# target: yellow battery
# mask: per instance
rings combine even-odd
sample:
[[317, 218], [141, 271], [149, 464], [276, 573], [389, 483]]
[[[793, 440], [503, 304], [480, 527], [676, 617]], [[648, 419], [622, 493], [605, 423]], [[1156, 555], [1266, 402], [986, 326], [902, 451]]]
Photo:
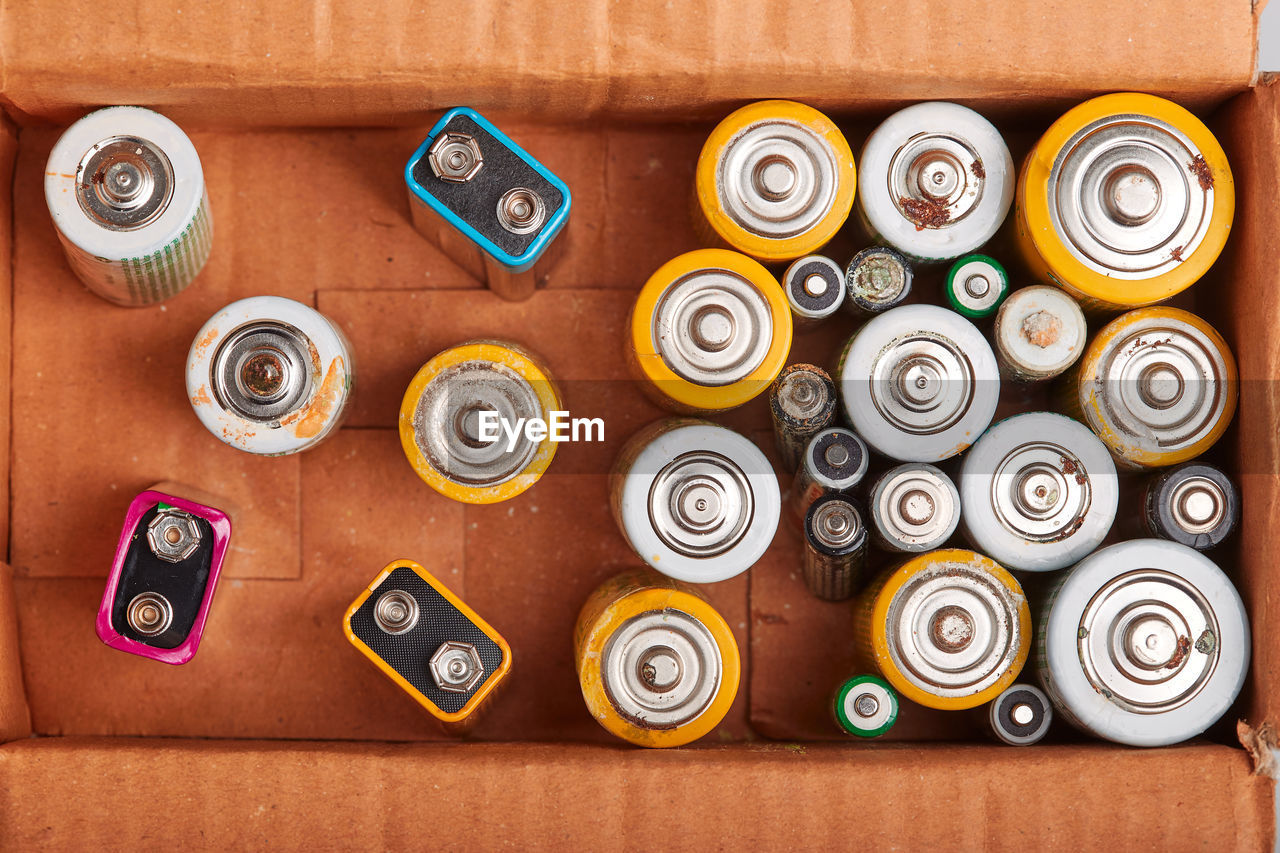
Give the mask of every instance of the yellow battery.
[[658, 404], [682, 413], [714, 412], [740, 406], [768, 389], [787, 361], [793, 334], [791, 310], [779, 282], [760, 263], [739, 253], [721, 249], [702, 249], [683, 254], [665, 263], [649, 279], [640, 292], [632, 312], [628, 354], [632, 369]]
[[979, 706], [995, 698], [1016, 679], [1026, 661], [1031, 643], [1031, 618], [1026, 598], [1017, 580], [992, 559], [972, 551], [947, 548], [922, 554], [880, 575], [860, 594], [855, 613], [855, 640], [862, 662], [874, 666], [901, 695], [919, 704], [943, 710], [961, 710]]
[[438, 493], [463, 503], [495, 504], [519, 495], [536, 483], [551, 463], [557, 443], [550, 433], [537, 440], [525, 429], [531, 421], [551, 422], [553, 412], [562, 411], [562, 398], [553, 377], [538, 358], [516, 344], [479, 339], [453, 347], [432, 358], [416, 373], [404, 396], [399, 414], [399, 432], [404, 453], [417, 474]]
[[624, 740], [644, 747], [676, 747], [700, 739], [720, 723], [735, 699], [741, 677], [738, 647], [728, 624], [714, 608], [686, 586], [648, 570], [634, 570], [610, 579], [591, 594], [580, 612], [574, 633], [574, 655], [582, 693], [589, 712], [606, 730]]
[[1038, 278], [1061, 285], [1092, 311], [1115, 311], [1156, 303], [1175, 295], [1200, 279], [1221, 253], [1231, 227], [1235, 204], [1234, 180], [1222, 146], [1199, 118], [1171, 101], [1145, 94], [1110, 94], [1084, 102], [1058, 119], [1035, 145], [1023, 165], [1016, 189], [1016, 236], [1022, 255]]
[[742, 107], [725, 118], [712, 132], [701, 150], [694, 177], [699, 231], [709, 231], [732, 248], [764, 261], [787, 261], [819, 251], [847, 221], [856, 194], [856, 160], [843, 134], [827, 116], [809, 106], [786, 100], [766, 100]]
[[473, 721], [477, 710], [502, 682], [511, 668], [512, 654], [506, 641], [468, 606], [415, 561], [400, 558], [385, 567], [347, 609], [342, 625], [348, 641], [383, 673], [435, 717], [450, 734], [463, 734]]
[[1203, 454], [1222, 436], [1233, 418], [1238, 403], [1239, 383], [1235, 358], [1221, 335], [1202, 318], [1183, 310], [1163, 305], [1133, 310], [1114, 319], [1094, 336], [1077, 365], [1062, 376], [1057, 403], [1062, 412], [1084, 422], [1108, 447], [1119, 465], [1132, 469], [1144, 469], [1178, 464]]

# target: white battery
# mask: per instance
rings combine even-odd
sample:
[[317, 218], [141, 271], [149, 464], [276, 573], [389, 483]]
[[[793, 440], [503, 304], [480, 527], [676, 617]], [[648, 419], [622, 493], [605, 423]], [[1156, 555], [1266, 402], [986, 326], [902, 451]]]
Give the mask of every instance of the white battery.
[[922, 262], [939, 262], [954, 259], [978, 249], [994, 235], [1006, 217], [1014, 196], [1015, 172], [1010, 153], [998, 129], [970, 108], [947, 102], [925, 102], [902, 109], [881, 123], [869, 136], [859, 157], [858, 211], [871, 236]]
[[352, 350], [338, 326], [309, 306], [278, 296], [259, 296], [236, 301], [214, 314], [197, 333], [187, 358], [186, 383], [188, 396], [195, 412], [206, 428], [223, 442], [242, 450], [264, 456], [286, 455], [312, 447], [331, 433], [342, 419], [355, 382]]
[[1079, 359], [1087, 341], [1087, 326], [1083, 312], [1078, 303], [1061, 288], [1043, 285], [1020, 288], [1008, 297], [997, 313], [993, 333], [994, 348], [1004, 376], [1019, 381], [1037, 381], [1053, 378], [1065, 371]]
[[942, 547], [955, 531], [961, 517], [961, 499], [954, 481], [938, 468], [924, 463], [906, 463], [885, 472], [873, 485], [868, 503], [877, 546], [891, 553], [921, 553]]
[[990, 427], [963, 458], [959, 476], [962, 533], [972, 546], [1008, 568], [1029, 571], [1050, 571], [1070, 566], [1097, 548], [1109, 532], [1117, 514], [1119, 490], [1116, 470], [1107, 447], [1084, 425], [1060, 414], [1037, 412], [1011, 416]]
[[990, 423], [999, 400], [1000, 378], [995, 355], [980, 331], [960, 314], [938, 306], [917, 304], [894, 308], [871, 319], [856, 332], [847, 345], [837, 373], [843, 411], [854, 430], [877, 452], [899, 461], [935, 462], [955, 456], [969, 447]]
[[65, 131], [53, 148], [45, 168], [45, 194], [48, 208], [72, 270], [93, 293], [125, 307], [156, 304], [187, 288], [205, 265], [212, 245], [212, 222], [201, 163], [192, 142], [176, 124], [160, 114], [139, 107], [120, 106], [102, 109], [86, 115]]
[[1082, 731], [1104, 739], [1135, 746], [1161, 746], [1180, 742], [1202, 733], [1228, 710], [1242, 689], [1250, 658], [1250, 629], [1242, 600], [1226, 575], [1203, 554], [1175, 542], [1141, 538], [1101, 549], [1079, 563], [1052, 594], [1040, 622], [1037, 662], [1041, 683], [1060, 715]]
[[841, 307], [845, 298], [845, 270], [828, 257], [817, 255], [807, 255], [792, 262], [785, 271], [782, 280], [782, 286], [793, 314], [794, 328], [798, 330], [815, 327], [823, 320], [835, 314]]

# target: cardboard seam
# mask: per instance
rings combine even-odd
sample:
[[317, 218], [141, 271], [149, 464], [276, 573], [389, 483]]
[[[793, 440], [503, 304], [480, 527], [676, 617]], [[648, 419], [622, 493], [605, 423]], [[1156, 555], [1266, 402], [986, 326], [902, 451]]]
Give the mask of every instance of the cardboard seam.
[[[1237, 736], [1241, 744], [1250, 755], [1253, 766], [1253, 774], [1273, 779], [1280, 779], [1280, 761], [1277, 757], [1277, 751], [1280, 747], [1280, 741], [1277, 737], [1275, 726], [1271, 721], [1265, 721], [1256, 728], [1240, 719], [1237, 723]], [[1276, 804], [1280, 807], [1280, 801]]]

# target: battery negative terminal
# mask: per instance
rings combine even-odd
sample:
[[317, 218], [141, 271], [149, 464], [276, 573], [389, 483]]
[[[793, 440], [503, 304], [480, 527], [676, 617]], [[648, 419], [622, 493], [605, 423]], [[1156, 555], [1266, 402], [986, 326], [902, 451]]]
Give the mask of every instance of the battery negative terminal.
[[430, 670], [433, 679], [440, 689], [448, 692], [465, 693], [476, 687], [484, 676], [484, 667], [476, 647], [470, 643], [451, 641], [447, 641], [438, 648], [430, 659]]
[[178, 563], [190, 557], [199, 546], [202, 537], [198, 524], [192, 516], [179, 510], [170, 509], [158, 513], [148, 526], [147, 531], [148, 545], [155, 556], [167, 562]]
[[459, 132], [445, 132], [433, 143], [428, 153], [429, 164], [434, 175], [441, 180], [456, 183], [464, 183], [473, 179], [483, 167], [483, 155], [477, 141], [472, 135]]

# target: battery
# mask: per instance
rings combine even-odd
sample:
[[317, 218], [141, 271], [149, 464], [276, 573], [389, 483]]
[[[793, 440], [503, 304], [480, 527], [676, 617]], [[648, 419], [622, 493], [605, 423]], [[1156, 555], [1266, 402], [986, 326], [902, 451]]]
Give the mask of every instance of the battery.
[[916, 554], [939, 548], [953, 535], [961, 517], [961, 499], [955, 484], [943, 471], [925, 463], [908, 463], [894, 467], [880, 476], [872, 488], [869, 499], [869, 505], [875, 544], [880, 548], [891, 553]]
[[543, 287], [565, 241], [555, 242], [569, 220], [572, 193], [564, 182], [472, 108], [458, 107], [445, 113], [407, 162], [404, 173], [414, 227], [470, 275], [487, 283], [490, 290], [506, 300], [519, 301], [531, 297], [537, 287]]
[[512, 651], [502, 636], [421, 565], [408, 559], [399, 559], [386, 566], [346, 609], [342, 627], [347, 640], [391, 680], [431, 714], [447, 734], [464, 735], [475, 722], [477, 709], [493, 694], [512, 667]]
[[235, 448], [263, 456], [287, 455], [312, 447], [332, 433], [341, 422], [354, 387], [355, 373], [352, 349], [338, 326], [310, 306], [278, 296], [259, 296], [236, 301], [214, 314], [197, 333], [187, 357], [186, 391], [197, 417], [213, 435]]
[[1037, 279], [1065, 287], [1091, 310], [1113, 311], [1150, 304], [1169, 298], [1197, 281], [1218, 257], [1226, 241], [1234, 215], [1235, 195], [1233, 179], [1224, 151], [1209, 129], [1187, 110], [1167, 100], [1146, 94], [1121, 93], [1101, 96], [1078, 105], [1055, 122], [1029, 153], [1017, 183], [1016, 234], [1021, 252]]
[[515, 343], [491, 340], [475, 340], [456, 345], [430, 359], [412, 378], [401, 403], [399, 418], [400, 441], [407, 459], [420, 478], [441, 495], [463, 503], [492, 504], [513, 498], [531, 488], [550, 466], [558, 445], [549, 429], [539, 440], [522, 424], [552, 422], [552, 413], [564, 409], [559, 387], [539, 357]]
[[196, 654], [202, 638], [230, 540], [231, 526], [229, 516], [220, 509], [159, 491], [147, 490], [137, 495], [129, 505], [96, 619], [96, 634], [108, 647], [173, 665], [186, 664]]
[[1155, 539], [1139, 539], [1112, 545], [1091, 554], [1070, 571], [1054, 591], [1039, 621], [1037, 665], [1042, 686], [1060, 715], [1077, 728], [1096, 737], [1134, 746], [1159, 746], [1182, 742], [1203, 732], [1230, 708], [1245, 681], [1250, 657], [1250, 628], [1240, 595], [1217, 565], [1199, 552], [1178, 543]]
[[796, 331], [814, 328], [823, 320], [832, 316], [839, 310], [845, 299], [844, 270], [834, 261], [822, 255], [806, 255], [792, 262], [784, 272], [782, 283], [793, 317], [793, 326]]
[[873, 450], [898, 461], [936, 462], [961, 453], [983, 432], [993, 417], [999, 397], [1000, 379], [995, 355], [983, 335], [968, 319], [940, 306], [913, 304], [892, 309], [869, 320], [849, 339], [836, 374], [845, 418]]
[[770, 407], [776, 445], [782, 469], [789, 473], [794, 472], [811, 437], [832, 424], [836, 417], [837, 399], [835, 386], [827, 372], [816, 366], [808, 364], [792, 364], [783, 369], [770, 387]]
[[740, 662], [737, 642], [724, 618], [693, 590], [648, 570], [625, 573], [605, 582], [590, 595], [579, 613], [574, 636], [574, 657], [583, 698], [592, 717], [608, 732], [635, 745], [650, 747], [673, 747], [687, 744], [708, 734], [721, 722], [736, 697], [740, 679]]
[[1085, 317], [1078, 303], [1062, 289], [1044, 284], [1019, 289], [1010, 295], [997, 313], [992, 338], [1003, 377], [1020, 382], [1031, 382], [1055, 378], [1077, 361], [1083, 352], [1088, 337]]
[[991, 239], [1006, 217], [1014, 195], [1015, 170], [1009, 151], [997, 128], [975, 111], [953, 103], [929, 102], [912, 105], [891, 115], [868, 136], [859, 158], [858, 210], [864, 225], [873, 237], [924, 263], [947, 261], [974, 251]]
[[819, 251], [848, 219], [856, 191], [856, 166], [854, 156], [843, 134], [829, 118], [809, 106], [786, 100], [767, 100], [743, 106], [721, 121], [707, 139], [698, 158], [695, 175], [695, 225], [708, 245], [723, 244], [763, 261], [787, 261]]
[[806, 514], [804, 527], [805, 541], [803, 565], [805, 581], [810, 591], [819, 598], [830, 601], [841, 601], [851, 598], [863, 584], [866, 555], [867, 531], [861, 511], [851, 498], [838, 494], [826, 494], [813, 503]]
[[968, 550], [946, 549], [921, 554], [877, 577], [859, 597], [855, 619], [855, 640], [861, 659], [873, 664], [900, 695], [926, 707], [944, 710], [962, 710], [988, 703], [1016, 680], [1028, 656], [1031, 639], [1031, 622], [1026, 598], [1017, 580], [992, 559]]
[[871, 246], [856, 253], [847, 265], [844, 273], [846, 292], [845, 304], [850, 314], [860, 318], [884, 312], [905, 302], [911, 291], [914, 274], [912, 263], [903, 255], [892, 248], [881, 246]]
[[53, 148], [46, 165], [44, 183], [47, 206], [72, 270], [93, 293], [122, 306], [144, 306], [161, 302], [188, 287], [204, 267], [211, 249], [213, 228], [203, 171], [196, 149], [183, 131], [168, 118], [140, 107], [119, 106], [97, 110], [80, 119], [64, 132]]
[[1198, 550], [1206, 550], [1217, 546], [1237, 528], [1240, 510], [1238, 491], [1226, 473], [1215, 466], [1193, 461], [1151, 476], [1144, 489], [1143, 502], [1143, 519], [1148, 535], [1173, 541]]
[[1013, 746], [1026, 746], [1034, 744], [1043, 739], [1048, 732], [1053, 718], [1053, 708], [1047, 696], [1039, 688], [1030, 684], [1018, 683], [1008, 688], [988, 705], [986, 711], [986, 721], [992, 737], [1005, 744]]
[[1094, 336], [1076, 367], [1064, 375], [1058, 403], [1064, 412], [1085, 422], [1110, 449], [1120, 466], [1127, 468], [1161, 467], [1187, 461], [1207, 451], [1224, 433], [1235, 413], [1239, 390], [1236, 361], [1220, 334], [1200, 317], [1179, 309], [1155, 305], [1118, 316]]
[[988, 318], [997, 312], [1009, 292], [1009, 279], [1005, 268], [992, 257], [980, 254], [970, 254], [956, 260], [948, 271], [945, 282], [945, 296], [950, 307], [967, 318], [976, 321]]
[[1105, 445], [1081, 423], [1058, 414], [1035, 412], [1011, 416], [990, 427], [963, 458], [958, 478], [962, 506], [961, 531], [972, 546], [1010, 569], [1039, 572], [1067, 568], [1097, 548], [1111, 529], [1117, 513], [1119, 492], [1116, 469]]
[[682, 413], [714, 412], [740, 406], [766, 390], [787, 361], [792, 341], [792, 315], [785, 294], [772, 274], [756, 261], [739, 253], [721, 249], [702, 249], [680, 255], [660, 267], [642, 287], [632, 311], [628, 355], [634, 372], [658, 404]]
[[798, 529], [803, 529], [810, 506], [825, 493], [848, 493], [858, 486], [865, 476], [869, 463], [869, 454], [866, 444], [852, 431], [839, 427], [829, 427], [811, 436], [798, 466], [789, 494], [792, 520]]
[[898, 696], [891, 686], [882, 679], [872, 675], [859, 675], [846, 680], [838, 690], [833, 705], [833, 710], [837, 723], [846, 733], [863, 738], [877, 738], [888, 732], [896, 721], [899, 709]]
[[765, 455], [749, 439], [726, 427], [695, 419], [671, 418], [652, 423], [631, 437], [620, 452], [610, 477], [611, 508], [621, 533], [641, 559], [665, 576], [695, 584], [725, 580], [746, 571], [764, 554], [776, 532], [782, 507], [777, 479]]

